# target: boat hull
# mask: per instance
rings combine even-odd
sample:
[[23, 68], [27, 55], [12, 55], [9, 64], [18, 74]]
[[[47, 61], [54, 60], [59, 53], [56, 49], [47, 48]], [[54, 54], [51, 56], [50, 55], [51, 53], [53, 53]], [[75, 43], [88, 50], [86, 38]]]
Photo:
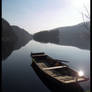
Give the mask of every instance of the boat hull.
[[65, 84], [61, 82], [50, 76], [40, 69], [38, 65], [37, 65], [35, 61], [33, 61], [32, 64], [32, 66], [36, 73], [39, 77], [40, 79], [47, 87], [48, 88], [53, 92], [62, 92], [60, 91], [67, 92], [84, 92], [80, 85], [77, 83], [75, 83]]

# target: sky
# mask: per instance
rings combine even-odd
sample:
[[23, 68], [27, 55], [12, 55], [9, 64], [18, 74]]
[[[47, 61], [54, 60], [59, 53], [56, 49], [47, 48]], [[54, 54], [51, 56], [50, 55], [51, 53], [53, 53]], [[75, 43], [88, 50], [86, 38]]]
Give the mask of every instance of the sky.
[[30, 33], [33, 34], [40, 31], [49, 30], [60, 27], [76, 25], [77, 24], [83, 22], [82, 13], [86, 14], [86, 7], [90, 14], [90, 0], [2, 0], [2, 18], [6, 19], [11, 25], [16, 25], [24, 29]]

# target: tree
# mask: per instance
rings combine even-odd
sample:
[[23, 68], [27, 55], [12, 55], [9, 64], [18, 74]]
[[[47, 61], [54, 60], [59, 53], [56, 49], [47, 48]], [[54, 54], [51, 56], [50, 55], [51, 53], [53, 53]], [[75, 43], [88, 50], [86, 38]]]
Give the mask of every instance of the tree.
[[85, 28], [88, 30], [90, 30], [90, 24], [89, 25], [87, 24], [86, 20], [89, 21], [89, 24], [90, 22], [90, 16], [89, 12], [86, 6], [84, 5], [85, 12], [82, 12], [82, 16]]

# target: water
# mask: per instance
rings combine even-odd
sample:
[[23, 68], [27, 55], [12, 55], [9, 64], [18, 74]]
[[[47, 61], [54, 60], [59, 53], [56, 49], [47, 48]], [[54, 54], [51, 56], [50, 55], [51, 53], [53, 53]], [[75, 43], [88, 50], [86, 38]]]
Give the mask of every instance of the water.
[[[35, 40], [31, 40], [30, 42], [23, 47], [18, 50], [13, 51], [11, 55], [5, 60], [2, 61], [2, 84], [3, 92], [50, 92], [49, 88], [46, 87], [36, 74], [31, 65], [32, 63], [32, 58], [30, 57], [30, 53], [33, 52], [44, 52], [50, 56], [57, 59], [66, 60], [71, 62], [67, 63], [69, 66], [78, 71], [79, 70], [83, 70], [86, 76], [90, 78], [90, 55], [90, 51], [88, 50], [81, 49], [74, 47], [58, 45], [50, 43], [46, 43], [46, 44], [34, 41]], [[81, 83], [80, 84], [82, 88], [86, 91], [90, 89], [90, 79], [89, 80], [89, 81]]]

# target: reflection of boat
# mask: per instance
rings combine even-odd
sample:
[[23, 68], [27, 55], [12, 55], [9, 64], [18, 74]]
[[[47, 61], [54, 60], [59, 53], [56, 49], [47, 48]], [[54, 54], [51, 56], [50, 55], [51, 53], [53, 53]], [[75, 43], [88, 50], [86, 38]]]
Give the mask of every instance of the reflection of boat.
[[79, 76], [77, 72], [73, 70], [68, 66], [65, 64], [54, 59], [50, 57], [44, 53], [31, 53], [32, 59], [33, 62], [36, 67], [41, 71], [42, 71], [42, 73], [46, 75], [48, 78], [52, 78], [54, 80], [59, 82], [60, 83], [65, 84], [63, 85], [78, 83], [78, 82], [82, 82], [87, 80], [89, 79], [84, 76]]

